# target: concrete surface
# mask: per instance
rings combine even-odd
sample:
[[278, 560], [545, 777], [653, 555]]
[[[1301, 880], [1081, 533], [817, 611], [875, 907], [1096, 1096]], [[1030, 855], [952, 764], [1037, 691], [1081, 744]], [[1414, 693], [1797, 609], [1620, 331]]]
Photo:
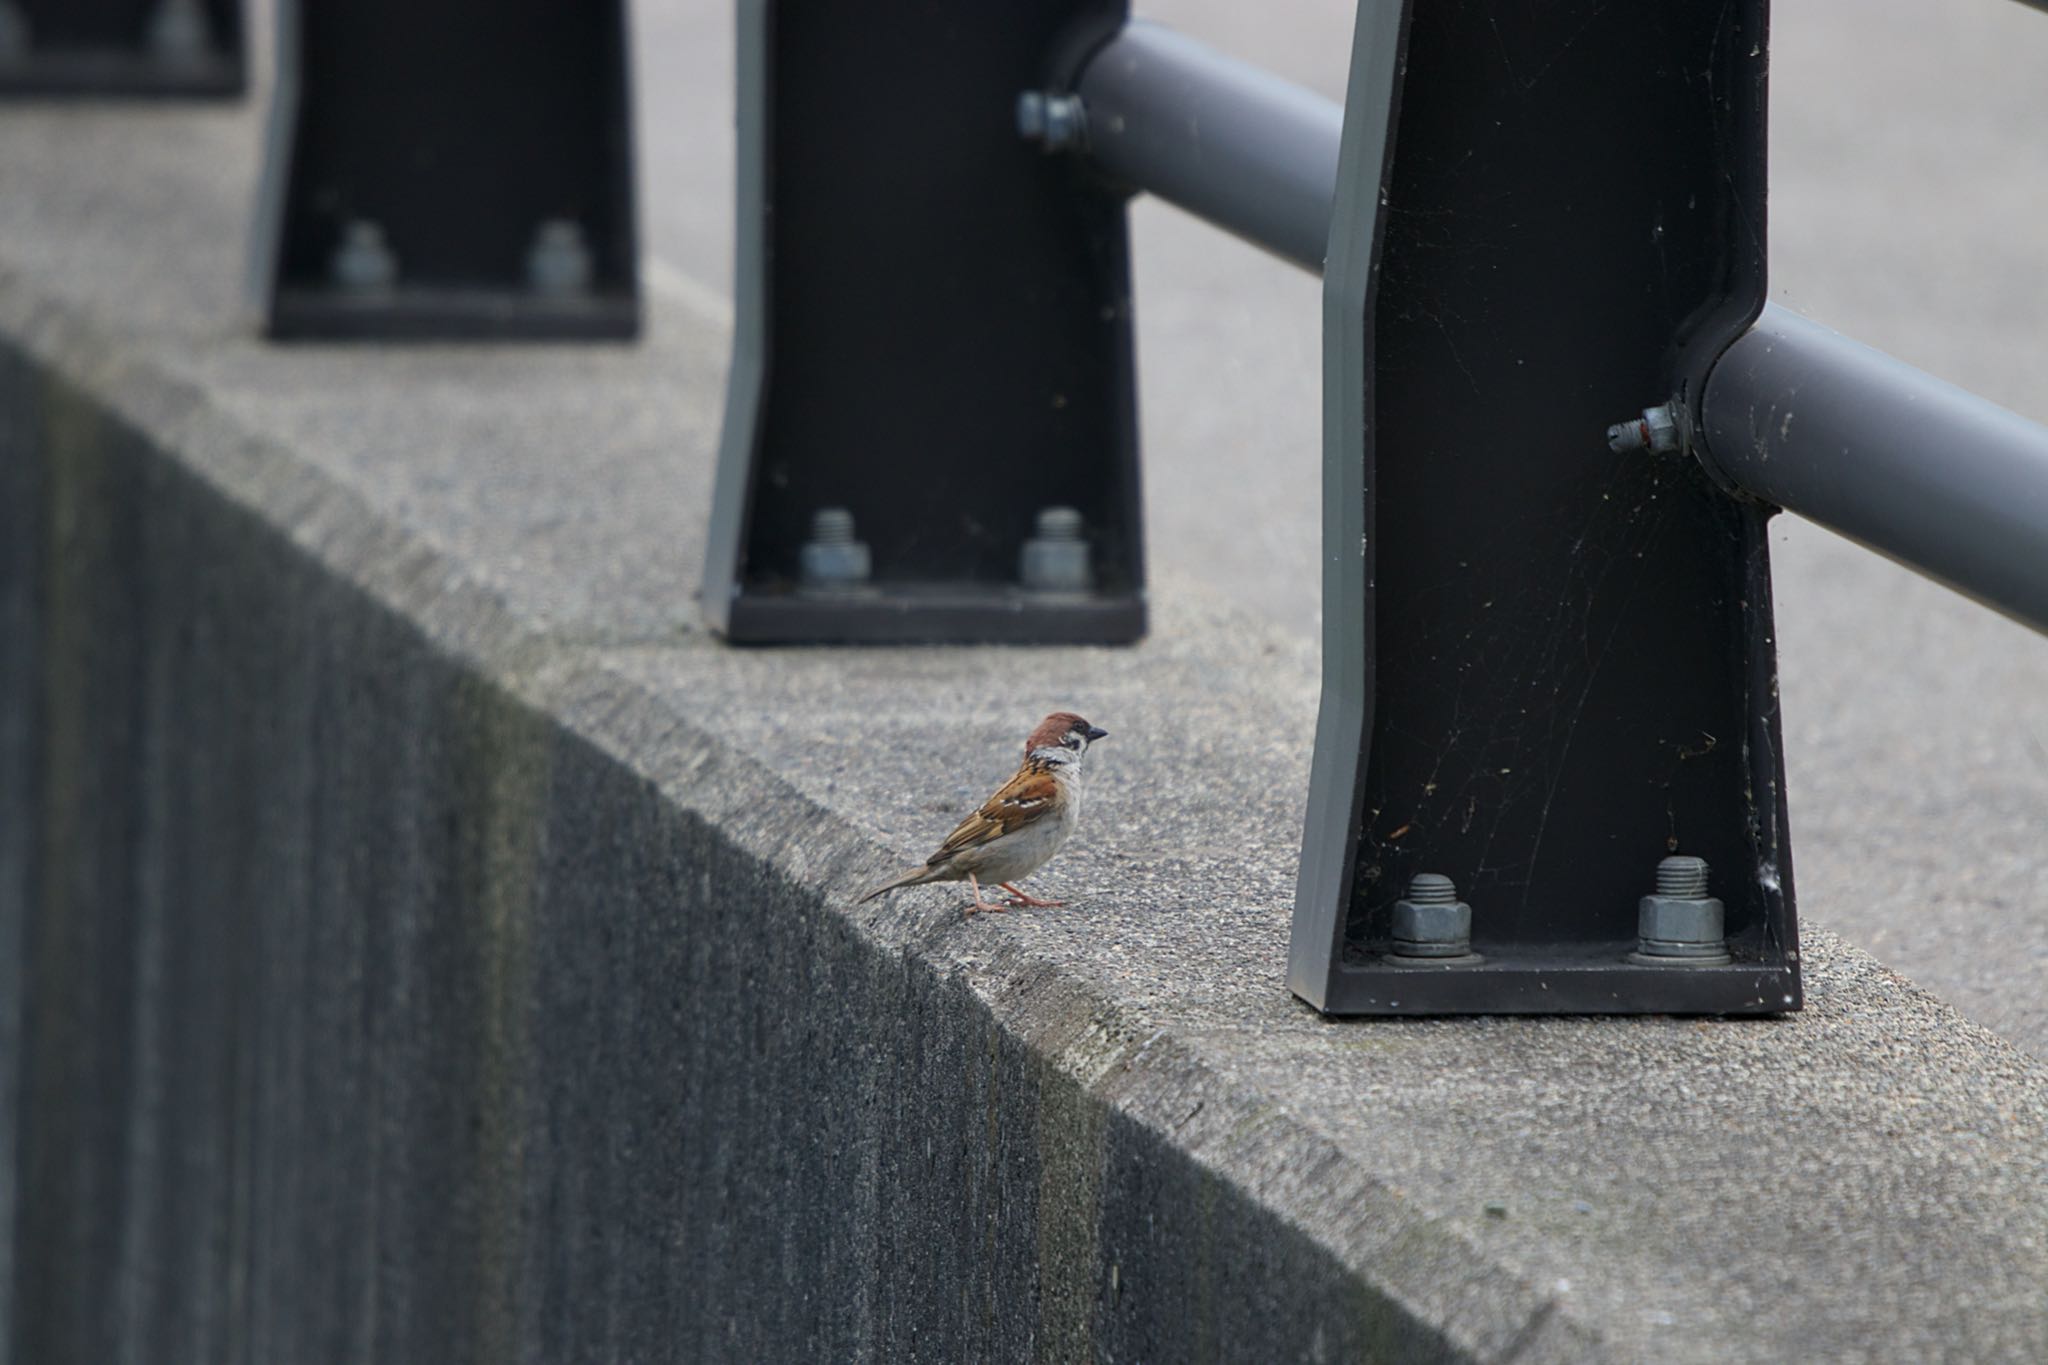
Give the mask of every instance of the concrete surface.
[[[2048, 641], [1789, 516], [1774, 531], [1788, 785], [1801, 917], [1834, 928], [2042, 1058], [2048, 1047]], [[1779, 0], [1773, 7], [1770, 272], [1775, 300], [2036, 419], [2048, 422], [2048, 235], [2037, 226], [2048, 219], [2048, 15], [2008, 0]], [[1318, 618], [1319, 282], [1153, 201], [1139, 200], [1132, 212], [1148, 542], [1155, 566], [1188, 576], [1312, 641]], [[730, 292], [732, 146], [725, 129], [731, 111], [731, 6], [723, 0], [635, 0], [650, 247], [672, 272]], [[1297, 0], [1252, 6], [1224, 0], [1141, 0], [1134, 9], [1340, 101], [1348, 58], [1352, 0]]]
[[[700, 633], [690, 606], [725, 342], [720, 323], [662, 293], [643, 348], [264, 348], [241, 329], [234, 306], [256, 143], [247, 113], [84, 107], [0, 119], [0, 974], [0, 1220], [0, 1337], [24, 1363], [126, 1359], [952, 1359], [2033, 1360], [2048, 1352], [2048, 1070], [1821, 928], [1807, 934], [1808, 1011], [1780, 1022], [1591, 1019], [1326, 1022], [1289, 999], [1281, 977], [1314, 695], [1314, 650], [1162, 565], [1155, 640], [1138, 649], [729, 651]], [[950, 889], [853, 907], [857, 890], [919, 852], [1010, 766], [1021, 726], [1063, 702], [1116, 732], [1094, 755], [1087, 824], [1042, 884], [1073, 907], [962, 920]]]

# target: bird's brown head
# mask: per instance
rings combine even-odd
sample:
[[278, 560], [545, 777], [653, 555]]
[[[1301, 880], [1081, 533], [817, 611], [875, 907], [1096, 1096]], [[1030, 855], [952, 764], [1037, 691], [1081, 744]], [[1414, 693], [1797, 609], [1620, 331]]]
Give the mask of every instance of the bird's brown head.
[[1031, 734], [1024, 745], [1027, 757], [1045, 750], [1067, 753], [1077, 758], [1086, 751], [1089, 744], [1107, 736], [1108, 732], [1092, 725], [1082, 717], [1072, 712], [1060, 711], [1048, 715]]

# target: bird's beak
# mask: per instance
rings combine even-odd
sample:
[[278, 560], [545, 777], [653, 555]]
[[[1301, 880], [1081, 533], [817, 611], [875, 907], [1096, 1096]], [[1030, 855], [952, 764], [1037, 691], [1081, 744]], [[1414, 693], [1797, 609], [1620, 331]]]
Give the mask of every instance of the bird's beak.
[[1108, 731], [1093, 726], [1089, 726], [1086, 732], [1086, 737], [1092, 743], [1108, 736]]

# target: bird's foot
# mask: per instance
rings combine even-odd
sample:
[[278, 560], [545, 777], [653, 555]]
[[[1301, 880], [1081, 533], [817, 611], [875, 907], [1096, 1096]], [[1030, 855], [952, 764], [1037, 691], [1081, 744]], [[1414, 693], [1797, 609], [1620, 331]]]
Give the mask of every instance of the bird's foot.
[[969, 879], [973, 890], [973, 900], [965, 912], [965, 917], [970, 917], [977, 912], [1002, 913], [1010, 906], [1006, 905], [991, 904], [985, 901], [978, 880], [970, 875]]
[[1012, 908], [1056, 908], [1066, 905], [1063, 901], [1039, 899], [1029, 895], [1010, 883], [1001, 883], [1002, 888], [1010, 893], [1014, 898], [1007, 905]]

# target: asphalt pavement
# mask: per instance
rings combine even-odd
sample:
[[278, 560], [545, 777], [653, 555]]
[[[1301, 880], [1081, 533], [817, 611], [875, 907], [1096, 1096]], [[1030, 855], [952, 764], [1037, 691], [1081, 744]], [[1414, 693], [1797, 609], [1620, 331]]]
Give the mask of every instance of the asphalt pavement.
[[[2048, 1058], [2048, 736], [2048, 641], [1796, 518], [1780, 517], [1773, 535], [1793, 842], [1801, 917], [1831, 927], [2042, 1058]], [[1781, 0], [1773, 17], [1770, 244], [1773, 299], [2039, 421], [2048, 421], [2048, 393], [2038, 379], [2048, 355], [2048, 116], [2048, 16], [2007, 0]], [[1198, 583], [1309, 638], [1318, 630], [1319, 281], [1157, 203], [1141, 200], [1132, 211], [1148, 529], [1157, 578]], [[732, 253], [732, 17], [730, 0], [635, 0], [643, 217], [658, 277], [729, 297]], [[1160, 0], [1139, 12], [1338, 100], [1343, 97], [1353, 6], [1322, 0], [1245, 7], [1222, 0]]]

